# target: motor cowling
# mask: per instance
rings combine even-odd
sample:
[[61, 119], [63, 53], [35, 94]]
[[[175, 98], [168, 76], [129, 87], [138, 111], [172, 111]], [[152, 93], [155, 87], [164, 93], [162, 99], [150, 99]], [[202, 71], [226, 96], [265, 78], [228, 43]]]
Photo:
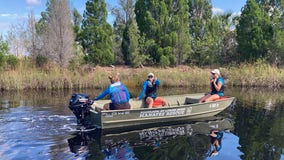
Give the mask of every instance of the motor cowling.
[[85, 125], [85, 117], [89, 115], [91, 106], [92, 104], [90, 100], [88, 95], [86, 94], [79, 94], [75, 93], [77, 94], [73, 94], [69, 102], [69, 107], [72, 112], [73, 112], [77, 119], [77, 123], [81, 125]]

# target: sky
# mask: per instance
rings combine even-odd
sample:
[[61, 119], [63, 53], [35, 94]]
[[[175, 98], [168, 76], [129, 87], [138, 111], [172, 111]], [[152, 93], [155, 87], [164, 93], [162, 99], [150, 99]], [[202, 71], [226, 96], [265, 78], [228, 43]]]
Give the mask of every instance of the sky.
[[[41, 12], [46, 10], [46, 0], [0, 0], [0, 35], [1, 35], [5, 36], [10, 29], [12, 25], [15, 25], [20, 24], [25, 22], [29, 13], [33, 12], [36, 18], [40, 18], [40, 14]], [[213, 5], [213, 13], [218, 14], [228, 12], [230, 12], [236, 15], [241, 13], [241, 8], [245, 5], [246, 1], [247, 0], [211, 0]], [[71, 7], [72, 8], [70, 9], [75, 8], [82, 14], [85, 8], [85, 2], [88, 0], [69, 0]], [[107, 4], [107, 9], [109, 10], [112, 6], [116, 6], [117, 4], [117, 0], [104, 0]], [[110, 15], [108, 17], [108, 22], [112, 24], [114, 17]]]

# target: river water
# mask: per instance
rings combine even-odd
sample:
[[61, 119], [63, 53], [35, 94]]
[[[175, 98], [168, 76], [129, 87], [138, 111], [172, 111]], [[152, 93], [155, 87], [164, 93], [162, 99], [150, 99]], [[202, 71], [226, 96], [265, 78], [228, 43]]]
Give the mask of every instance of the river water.
[[[68, 107], [69, 99], [73, 93], [85, 93], [93, 97], [103, 90], [78, 90], [27, 92], [18, 92], [0, 93], [0, 159], [11, 160], [42, 159], [67, 160], [88, 159], [92, 160], [97, 159], [151, 159], [155, 160], [160, 159], [187, 159], [191, 160], [201, 159], [236, 160], [242, 159], [245, 160], [284, 160], [284, 90], [226, 88], [226, 94], [237, 98], [236, 103], [221, 113], [216, 116], [196, 121], [189, 121], [188, 123], [170, 126], [161, 126], [153, 128], [142, 129], [122, 133], [102, 134], [99, 129], [87, 132], [78, 132], [76, 129], [76, 119]], [[209, 156], [214, 148], [211, 144], [209, 134], [212, 128], [218, 128], [223, 134], [221, 150], [214, 156]], [[167, 95], [202, 92], [207, 89], [184, 88], [168, 89], [159, 89], [160, 95]], [[129, 90], [133, 97], [137, 96], [139, 91], [134, 89]]]

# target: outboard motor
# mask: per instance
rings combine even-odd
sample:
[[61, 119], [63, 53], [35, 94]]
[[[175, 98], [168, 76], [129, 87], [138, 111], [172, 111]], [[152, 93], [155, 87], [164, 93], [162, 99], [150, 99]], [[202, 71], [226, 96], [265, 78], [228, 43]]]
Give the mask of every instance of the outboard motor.
[[70, 100], [69, 105], [70, 110], [74, 113], [77, 119], [77, 123], [80, 125], [86, 126], [86, 119], [85, 119], [90, 113], [90, 106], [92, 105], [92, 101], [89, 100], [89, 96], [86, 94], [73, 94]]

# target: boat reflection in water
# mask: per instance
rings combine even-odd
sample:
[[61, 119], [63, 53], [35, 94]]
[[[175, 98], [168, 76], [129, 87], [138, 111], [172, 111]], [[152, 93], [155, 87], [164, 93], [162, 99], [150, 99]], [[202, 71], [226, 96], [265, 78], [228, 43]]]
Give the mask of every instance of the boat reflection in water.
[[213, 117], [184, 124], [151, 128], [119, 133], [115, 132], [115, 134], [111, 133], [105, 134], [101, 129], [96, 129], [92, 131], [76, 133], [75, 137], [69, 139], [68, 141], [71, 152], [75, 153], [78, 156], [94, 159], [173, 159], [177, 158], [181, 159], [196, 158], [205, 158], [209, 156], [212, 151], [209, 134], [213, 130], [219, 129], [217, 130], [224, 132], [230, 132], [233, 128], [232, 122], [228, 119], [220, 117]]

